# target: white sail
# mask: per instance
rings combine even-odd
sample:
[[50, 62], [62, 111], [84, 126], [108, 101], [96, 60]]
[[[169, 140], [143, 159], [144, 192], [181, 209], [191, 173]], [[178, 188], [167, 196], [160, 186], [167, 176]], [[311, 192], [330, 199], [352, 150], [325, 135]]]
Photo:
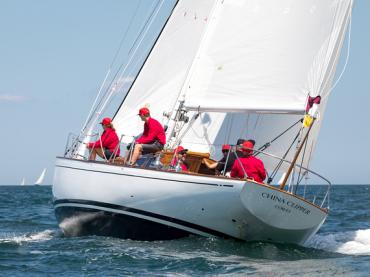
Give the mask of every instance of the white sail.
[[41, 185], [45, 177], [46, 172], [46, 168], [45, 167], [39, 177], [34, 184], [37, 185]]
[[25, 185], [25, 178], [23, 177], [20, 185], [23, 186]]
[[[119, 135], [123, 134], [132, 136], [137, 135], [143, 131], [143, 124], [137, 114], [140, 107], [145, 106], [150, 108], [152, 116], [163, 123], [166, 123], [166, 118], [163, 117], [163, 112], [171, 112], [178, 99], [179, 94], [197, 51], [203, 33], [208, 21], [208, 17], [214, 1], [185, 0], [178, 3], [152, 51], [130, 91], [119, 110], [114, 118], [114, 125]], [[129, 142], [131, 138], [123, 138], [123, 141]]]
[[[349, 0], [301, 1], [300, 2], [263, 0], [255, 1], [219, 1], [205, 33], [202, 46], [186, 84], [185, 99], [185, 106], [189, 109], [204, 111], [224, 111], [224, 117], [220, 114], [208, 113], [206, 125], [199, 122], [185, 136], [182, 141], [187, 148], [218, 154], [222, 143], [235, 144], [237, 138], [251, 138], [257, 140], [257, 148], [273, 139], [304, 115], [308, 95], [314, 96], [321, 95], [322, 99], [319, 109], [320, 115], [313, 128], [307, 144], [303, 165], [308, 165], [319, 132], [345, 33], [353, 2]], [[297, 126], [269, 147], [268, 151], [280, 157], [284, 155], [298, 130]], [[270, 160], [265, 167], [272, 169], [277, 162]], [[295, 148], [285, 157], [290, 161]], [[203, 138], [202, 146], [197, 142]], [[207, 142], [204, 137], [212, 138]]]
[[[315, 96], [321, 94], [320, 115], [313, 128], [306, 149], [306, 154], [302, 164], [308, 165], [318, 135], [326, 104], [353, 2], [352, 0], [313, 0], [299, 1], [281, 0], [209, 1], [183, 0], [178, 3], [128, 95], [121, 106], [114, 119], [115, 126], [119, 134], [134, 136], [141, 132], [143, 124], [137, 115], [137, 110], [142, 106], [148, 106], [151, 110], [152, 116], [165, 124], [168, 119], [163, 116], [163, 112], [171, 112], [179, 99], [184, 98], [186, 108], [203, 111], [200, 116], [187, 131], [180, 142], [192, 151], [209, 152], [215, 157], [224, 143], [234, 144], [238, 138], [251, 138], [257, 141], [257, 148], [273, 139], [303, 116], [308, 95]], [[295, 127], [269, 147], [268, 151], [281, 158], [290, 145], [299, 127]], [[269, 161], [266, 168], [274, 168], [276, 161]], [[295, 147], [285, 158], [290, 160]], [[129, 142], [132, 138], [126, 136], [125, 142]], [[196, 112], [189, 112], [190, 118]]]
[[278, 1], [268, 0], [249, 0], [247, 1], [219, 1], [215, 12], [211, 18], [204, 44], [198, 54], [196, 64], [187, 87], [185, 104], [189, 108], [204, 110], [225, 111], [246, 111], [269, 112], [303, 113], [308, 94], [313, 95], [326, 95], [325, 86], [330, 80], [335, 71], [333, 67], [339, 56], [339, 51], [351, 6], [352, 0], [312, 0], [300, 1], [282, 0]]

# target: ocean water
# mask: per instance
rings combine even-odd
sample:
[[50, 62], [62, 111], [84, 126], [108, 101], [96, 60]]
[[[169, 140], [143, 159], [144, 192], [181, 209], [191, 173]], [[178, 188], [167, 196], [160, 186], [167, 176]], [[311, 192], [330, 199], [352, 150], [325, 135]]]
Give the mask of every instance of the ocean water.
[[320, 231], [303, 247], [299, 246], [258, 242], [246, 243], [229, 240], [192, 237], [170, 241], [142, 242], [95, 236], [70, 238], [64, 237], [59, 229], [53, 213], [51, 186], [0, 186], [0, 276], [172, 276], [244, 276], [248, 275], [269, 276], [370, 276], [370, 185], [349, 185], [347, 186], [333, 186], [331, 198], [331, 213]]

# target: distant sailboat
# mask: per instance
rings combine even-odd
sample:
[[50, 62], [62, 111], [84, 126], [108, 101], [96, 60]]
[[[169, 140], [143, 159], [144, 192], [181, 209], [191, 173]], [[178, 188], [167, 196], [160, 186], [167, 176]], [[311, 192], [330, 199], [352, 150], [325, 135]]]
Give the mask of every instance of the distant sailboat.
[[23, 178], [20, 185], [23, 186], [25, 185], [25, 178], [23, 176]]
[[34, 184], [37, 185], [41, 185], [42, 181], [43, 182], [46, 172], [46, 168], [44, 168], [41, 174], [37, 180]]

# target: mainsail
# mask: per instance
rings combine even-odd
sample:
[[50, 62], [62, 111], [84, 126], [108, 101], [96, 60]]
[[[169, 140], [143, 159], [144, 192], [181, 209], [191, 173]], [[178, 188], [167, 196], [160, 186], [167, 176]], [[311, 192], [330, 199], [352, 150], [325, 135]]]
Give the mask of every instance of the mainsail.
[[[303, 116], [308, 96], [321, 95], [323, 101], [320, 105], [319, 114], [307, 144], [307, 152], [312, 152], [321, 123], [331, 86], [348, 22], [350, 18], [353, 0], [308, 0], [302, 1], [280, 0], [215, 0], [211, 1], [183, 0], [178, 2], [163, 31], [135, 82], [114, 118], [115, 126], [119, 134], [136, 135], [142, 131], [142, 123], [136, 115], [140, 106], [149, 106], [153, 116], [165, 124], [169, 121], [162, 113], [174, 111], [179, 100], [183, 100], [190, 117], [200, 111], [200, 116], [183, 135], [181, 143], [188, 148], [197, 151], [217, 153], [222, 143], [233, 143], [240, 137], [257, 139], [257, 147], [274, 138]], [[292, 142], [296, 129], [289, 132], [276, 143], [270, 146], [269, 151], [281, 157]], [[307, 165], [310, 155], [306, 155], [303, 164]], [[127, 142], [133, 138], [127, 138]]]
[[209, 28], [200, 51], [196, 58], [196, 62], [187, 85], [185, 105], [189, 108], [199, 110], [228, 111], [232, 112], [241, 111], [246, 111], [286, 113], [303, 113], [308, 94], [313, 96], [320, 95], [325, 97], [328, 92], [324, 87], [330, 80], [334, 72], [333, 68], [339, 56], [339, 51], [350, 10], [351, 1], [325, 0], [291, 1], [249, 0], [247, 1], [217, 1], [215, 11], [210, 20]]

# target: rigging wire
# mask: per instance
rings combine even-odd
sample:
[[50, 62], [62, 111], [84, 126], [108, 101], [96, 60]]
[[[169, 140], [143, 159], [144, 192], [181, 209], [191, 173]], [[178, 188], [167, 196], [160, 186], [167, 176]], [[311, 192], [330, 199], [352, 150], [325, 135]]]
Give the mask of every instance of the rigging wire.
[[[152, 11], [150, 15], [147, 19], [140, 32], [141, 37], [138, 43], [134, 49], [135, 50], [129, 50], [134, 53], [130, 56], [129, 60], [126, 64], [122, 63], [121, 65], [114, 76], [108, 87], [106, 91], [106, 96], [110, 91], [112, 95], [112, 89], [114, 92], [115, 88], [113, 84], [114, 83], [121, 79], [124, 75], [127, 69], [131, 64], [132, 61], [134, 57], [149, 29], [162, 6], [164, 2], [164, 0], [160, 0], [155, 6]], [[106, 104], [110, 99], [107, 99], [105, 103]], [[135, 44], [136, 42], [138, 40], [135, 40]], [[105, 104], [103, 107], [104, 108]]]
[[[272, 173], [270, 175], [267, 182], [269, 185], [275, 177], [283, 162], [283, 161], [286, 157], [290, 151], [295, 142], [298, 138], [301, 132], [301, 128], [293, 140], [291, 144], [285, 153], [282, 158], [274, 169]], [[265, 150], [266, 148], [262, 150], [258, 149], [258, 151], [261, 151]], [[260, 153], [261, 152], [258, 152], [256, 155]]]
[[[116, 90], [116, 88], [113, 84], [123, 77], [128, 67], [129, 66], [130, 66], [133, 59], [144, 38], [146, 35], [155, 18], [162, 6], [164, 1], [162, 0], [156, 4], [149, 17], [146, 21], [143, 27], [145, 31], [139, 33], [143, 35], [142, 36], [135, 48], [127, 63], [126, 64], [122, 63], [120, 67], [119, 67], [107, 88], [104, 95], [101, 98], [98, 105], [97, 106], [94, 111], [95, 114], [100, 114], [104, 109], [107, 103], [109, 102], [112, 95]], [[100, 110], [98, 113], [98, 108], [100, 108]], [[102, 101], [105, 100], [105, 102]]]
[[[266, 149], [275, 141], [287, 132], [300, 122], [302, 122], [303, 119], [302, 118], [300, 119], [294, 123], [284, 131], [277, 136], [275, 138], [261, 146], [262, 147], [259, 147], [258, 151], [264, 151]], [[260, 153], [258, 152], [255, 156], [256, 156]]]
[[96, 112], [97, 104], [97, 102], [108, 78], [112, 70], [113, 66], [117, 59], [119, 54], [121, 51], [124, 41], [126, 41], [127, 35], [136, 17], [138, 11], [141, 4], [142, 0], [140, 0], [131, 18], [122, 38], [119, 44], [119, 46], [114, 55], [112, 61], [110, 65], [103, 81], [99, 89], [96, 97], [85, 122], [82, 129], [82, 133], [84, 131], [87, 125], [90, 121], [93, 113]]

